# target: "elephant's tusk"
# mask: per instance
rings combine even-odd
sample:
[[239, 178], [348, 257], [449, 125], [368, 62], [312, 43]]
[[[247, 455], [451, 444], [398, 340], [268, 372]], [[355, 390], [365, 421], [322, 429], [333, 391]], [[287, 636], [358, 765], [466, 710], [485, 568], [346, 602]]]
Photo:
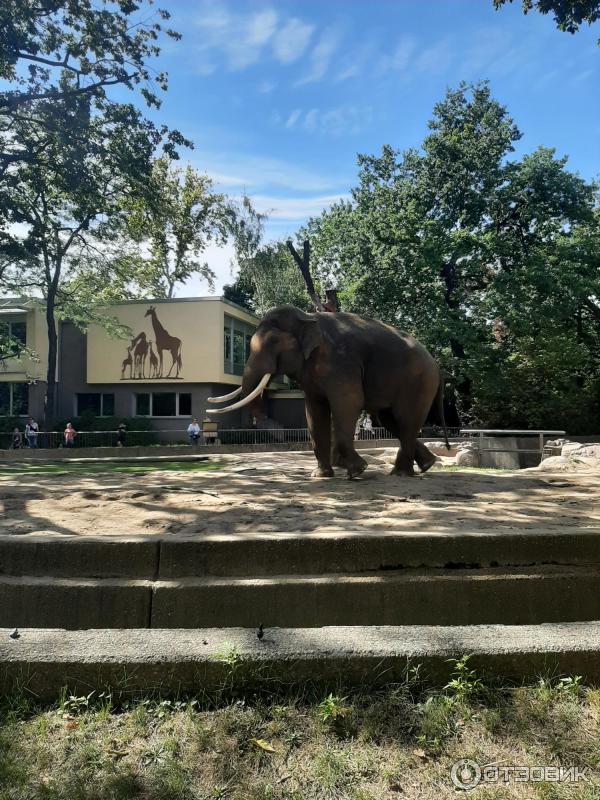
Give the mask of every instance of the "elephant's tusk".
[[226, 413], [243, 407], [247, 405], [258, 396], [262, 394], [271, 377], [271, 373], [266, 373], [261, 380], [255, 389], [245, 397], [232, 405], [218, 409], [207, 409], [207, 414], [217, 415]]
[[222, 396], [216, 397], [211, 397], [207, 398], [208, 402], [215, 403], [220, 403], [228, 401], [233, 399], [239, 395], [243, 391], [241, 386], [236, 389], [230, 393]]

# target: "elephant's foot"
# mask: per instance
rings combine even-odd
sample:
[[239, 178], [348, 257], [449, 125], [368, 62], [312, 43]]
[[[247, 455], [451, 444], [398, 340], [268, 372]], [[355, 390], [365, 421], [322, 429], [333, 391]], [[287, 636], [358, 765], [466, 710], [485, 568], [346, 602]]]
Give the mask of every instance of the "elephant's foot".
[[358, 459], [347, 466], [347, 474], [349, 479], [357, 477], [363, 473], [366, 469], [369, 463], [364, 459], [358, 456]]
[[332, 451], [331, 458], [331, 463], [333, 467], [346, 467], [346, 462], [344, 458], [336, 451]]
[[403, 477], [415, 477], [416, 475], [413, 467], [398, 467], [396, 466], [391, 470], [390, 475], [395, 475]]
[[311, 474], [311, 478], [327, 478], [334, 477], [334, 473], [332, 467], [324, 467], [318, 466]]
[[437, 460], [435, 456], [432, 457], [432, 458], [422, 463], [418, 463], [421, 473], [425, 473], [426, 472], [435, 464]]

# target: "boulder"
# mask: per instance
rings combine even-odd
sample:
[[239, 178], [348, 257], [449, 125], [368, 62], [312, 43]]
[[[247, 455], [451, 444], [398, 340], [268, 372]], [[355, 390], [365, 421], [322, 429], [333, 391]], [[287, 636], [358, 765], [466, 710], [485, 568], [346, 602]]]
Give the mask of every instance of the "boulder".
[[563, 445], [561, 449], [561, 455], [568, 457], [581, 449], [584, 446], [580, 443], [576, 443], [570, 442]]
[[558, 438], [560, 439], [547, 441], [545, 444], [546, 447], [557, 448], [561, 447], [566, 444], [568, 444], [571, 442], [567, 439], [563, 438]]
[[563, 471], [572, 469], [574, 464], [565, 456], [559, 455], [561, 456], [551, 456], [543, 460], [535, 469], [543, 471]]
[[575, 458], [593, 461], [598, 461], [600, 466], [600, 444], [582, 444], [578, 450], [574, 452]]
[[455, 458], [455, 463], [457, 466], [474, 467], [478, 467], [480, 464], [480, 457], [478, 448], [460, 448]]

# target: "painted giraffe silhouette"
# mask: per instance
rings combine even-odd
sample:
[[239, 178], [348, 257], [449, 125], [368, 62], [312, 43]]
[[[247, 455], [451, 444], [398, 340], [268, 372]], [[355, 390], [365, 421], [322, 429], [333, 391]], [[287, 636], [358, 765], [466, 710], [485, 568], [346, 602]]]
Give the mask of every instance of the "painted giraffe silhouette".
[[132, 378], [133, 362], [131, 350], [133, 345], [127, 348], [128, 355], [122, 362], [121, 380], [123, 380], [125, 376], [125, 372], [128, 365], [129, 366], [130, 372], [130, 379]]
[[179, 372], [182, 366], [181, 353], [181, 347], [182, 343], [180, 339], [169, 334], [158, 320], [155, 309], [152, 305], [146, 312], [145, 316], [150, 316], [154, 330], [156, 345], [159, 361], [159, 373], [157, 377], [163, 377], [163, 351], [169, 351], [172, 358], [172, 364], [166, 377], [169, 378], [174, 367], [176, 368], [176, 373], [175, 378], [179, 378]]
[[132, 342], [132, 344], [135, 348], [133, 353], [134, 361], [134, 377], [142, 379], [145, 378], [145, 364], [148, 351], [148, 344], [145, 332], [141, 332]]
[[150, 378], [156, 378], [158, 374], [159, 363], [156, 355], [153, 350], [152, 345], [152, 341], [150, 340], [148, 341], [149, 349], [150, 371]]

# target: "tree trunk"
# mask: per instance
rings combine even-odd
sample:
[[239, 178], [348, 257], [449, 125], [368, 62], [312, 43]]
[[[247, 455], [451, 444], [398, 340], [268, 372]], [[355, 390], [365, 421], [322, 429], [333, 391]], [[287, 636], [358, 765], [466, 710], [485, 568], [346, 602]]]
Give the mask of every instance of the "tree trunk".
[[[472, 382], [469, 376], [459, 373], [457, 379], [454, 395], [450, 400], [453, 410], [450, 415], [455, 417], [459, 421], [462, 416], [468, 417], [471, 407]], [[445, 286], [444, 297], [451, 314], [455, 314], [459, 307], [459, 303], [454, 294], [456, 286], [455, 263], [451, 261], [443, 264], [441, 271]], [[450, 337], [449, 343], [453, 357], [464, 364], [465, 358], [465, 351], [461, 342], [454, 337]]]
[[56, 379], [58, 348], [57, 345], [57, 335], [55, 315], [55, 295], [53, 291], [48, 294], [46, 305], [46, 320], [48, 339], [48, 361], [46, 382], [47, 382], [44, 413], [44, 422], [47, 424], [52, 422], [56, 414]]

